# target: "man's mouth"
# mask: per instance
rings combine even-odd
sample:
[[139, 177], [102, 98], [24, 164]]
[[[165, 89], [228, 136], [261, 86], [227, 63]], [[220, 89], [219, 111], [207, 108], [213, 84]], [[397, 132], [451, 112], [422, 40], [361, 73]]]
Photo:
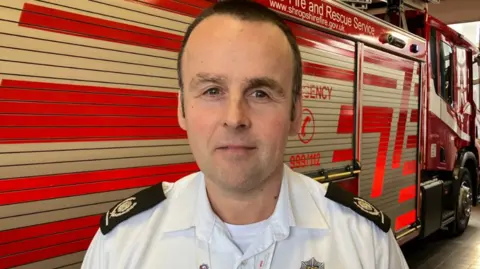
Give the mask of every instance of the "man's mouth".
[[230, 144], [229, 144], [227, 145], [222, 145], [216, 148], [219, 150], [226, 151], [248, 151], [256, 149], [256, 147], [251, 145]]

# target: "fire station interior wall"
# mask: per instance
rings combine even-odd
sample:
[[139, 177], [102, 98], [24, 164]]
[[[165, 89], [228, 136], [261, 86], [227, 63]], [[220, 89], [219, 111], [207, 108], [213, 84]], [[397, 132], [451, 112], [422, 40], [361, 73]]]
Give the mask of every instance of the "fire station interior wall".
[[[203, 0], [157, 1], [153, 5], [151, 1], [86, 0], [66, 1], [59, 0], [25, 1], [21, 0], [0, 2], [0, 177], [0, 268], [79, 268], [84, 254], [98, 226], [100, 216], [120, 200], [146, 187], [162, 181], [174, 181], [198, 169], [188, 146], [185, 133], [177, 124], [177, 84], [176, 59], [184, 32], [193, 18], [212, 3]], [[304, 70], [302, 95], [305, 102], [303, 131], [288, 141], [285, 163], [300, 172], [351, 164], [353, 159], [354, 43], [291, 24], [298, 39], [304, 63]]]
[[416, 205], [415, 201], [418, 163], [417, 158], [418, 111], [419, 103], [418, 91], [419, 87], [419, 63], [389, 54], [366, 46], [364, 51], [363, 86], [361, 92], [361, 103], [363, 111], [360, 149], [362, 169], [359, 182], [359, 195], [372, 203], [387, 214], [392, 220], [392, 228], [397, 231], [414, 222], [416, 215]]

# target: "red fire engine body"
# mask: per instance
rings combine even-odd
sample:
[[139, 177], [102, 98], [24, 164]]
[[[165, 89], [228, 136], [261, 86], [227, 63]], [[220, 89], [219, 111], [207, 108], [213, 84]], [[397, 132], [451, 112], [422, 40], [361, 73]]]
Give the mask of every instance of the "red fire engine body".
[[[98, 226], [100, 216], [120, 200], [146, 187], [162, 181], [173, 181], [198, 170], [189, 148], [185, 132], [177, 126], [177, 85], [176, 59], [185, 30], [195, 17], [213, 2], [204, 0], [75, 0], [18, 0], [0, 2], [0, 195], [0, 268], [79, 268], [84, 254]], [[400, 17], [390, 16], [390, 22], [338, 1], [328, 0], [256, 0], [283, 15], [295, 34], [302, 54], [304, 72], [303, 83], [304, 119], [298, 135], [289, 139], [284, 160], [292, 169], [311, 176], [324, 184], [338, 184], [371, 202], [391, 217], [393, 229], [400, 245], [414, 238], [422, 238], [443, 227], [459, 235], [467, 228], [471, 206], [478, 204], [479, 132], [478, 50], [474, 45], [424, 10], [409, 10], [405, 12], [407, 30], [394, 26]]]

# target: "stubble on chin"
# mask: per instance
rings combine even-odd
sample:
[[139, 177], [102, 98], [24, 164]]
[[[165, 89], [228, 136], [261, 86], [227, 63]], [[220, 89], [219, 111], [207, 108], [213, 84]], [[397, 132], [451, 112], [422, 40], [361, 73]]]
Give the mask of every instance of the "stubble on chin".
[[216, 185], [216, 187], [227, 193], [234, 194], [246, 194], [256, 189], [260, 184], [261, 186], [262, 177], [261, 173], [251, 171], [250, 169], [245, 169], [248, 171], [238, 171], [240, 167], [236, 167], [231, 169], [221, 168], [216, 168], [213, 172], [205, 174], [207, 180]]
[[214, 171], [204, 172], [205, 176], [206, 184], [212, 186], [224, 195], [228, 195], [242, 198], [246, 198], [254, 195], [263, 190], [263, 186], [269, 181], [272, 180], [272, 176], [280, 169], [283, 167], [273, 169], [273, 171], [269, 171], [260, 165], [256, 167], [244, 168], [238, 164], [234, 167], [222, 168], [218, 167], [212, 169]]

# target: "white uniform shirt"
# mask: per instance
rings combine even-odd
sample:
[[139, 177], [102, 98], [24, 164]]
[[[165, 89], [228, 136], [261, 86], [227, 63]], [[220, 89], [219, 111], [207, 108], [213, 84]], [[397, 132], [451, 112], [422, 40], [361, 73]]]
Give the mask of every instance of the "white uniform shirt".
[[[295, 172], [285, 166], [280, 195], [274, 212], [255, 239], [243, 253], [233, 242], [226, 226], [212, 211], [207, 197], [202, 173], [196, 173], [185, 177], [175, 183], [164, 183], [166, 196], [165, 200], [145, 210], [145, 197], [138, 197], [127, 200], [108, 212], [102, 219], [102, 225], [112, 230], [104, 235], [99, 229], [85, 256], [81, 269], [145, 269], [149, 268], [174, 269], [296, 269], [406, 269], [408, 266], [391, 230], [385, 233], [373, 222], [349, 208], [325, 197], [327, 191], [326, 187], [310, 178]], [[161, 188], [157, 188], [158, 197], [162, 197]]]

